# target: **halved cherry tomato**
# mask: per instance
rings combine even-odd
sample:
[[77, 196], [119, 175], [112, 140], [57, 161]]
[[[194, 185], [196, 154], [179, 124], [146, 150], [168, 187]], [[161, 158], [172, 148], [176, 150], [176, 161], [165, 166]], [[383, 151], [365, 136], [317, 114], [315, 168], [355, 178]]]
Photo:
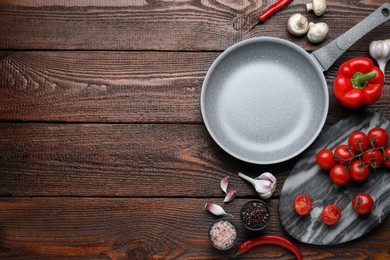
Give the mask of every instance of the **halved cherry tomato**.
[[362, 161], [366, 164], [370, 166], [371, 168], [375, 168], [379, 167], [382, 163], [383, 156], [382, 152], [376, 149], [369, 148], [362, 156]]
[[383, 165], [384, 166], [387, 168], [390, 168], [390, 147], [389, 147], [385, 149], [384, 150]]
[[331, 180], [334, 184], [339, 185], [339, 186], [344, 185], [349, 181], [350, 177], [345, 165], [337, 164], [330, 170], [330, 174], [329, 175]]
[[373, 207], [374, 203], [374, 201], [370, 195], [366, 193], [360, 193], [355, 196], [352, 201], [352, 206], [357, 213], [360, 214], [366, 214], [370, 213]]
[[350, 166], [350, 178], [355, 181], [360, 182], [361, 182], [367, 179], [369, 175], [370, 171], [368, 167], [369, 166], [365, 164], [360, 160], [355, 160], [357, 161], [353, 161]]
[[330, 169], [335, 165], [335, 161], [333, 157], [333, 153], [331, 150], [327, 149], [323, 149], [318, 152], [316, 156], [316, 161], [318, 165], [321, 169], [329, 170]]
[[371, 147], [376, 148], [383, 147], [387, 145], [389, 139], [387, 131], [385, 129], [377, 127], [370, 130], [367, 135], [370, 141]]
[[310, 213], [312, 206], [312, 201], [308, 196], [304, 194], [299, 194], [294, 200], [294, 208], [297, 213], [302, 216], [304, 216]]
[[351, 134], [348, 139], [348, 146], [352, 148], [355, 152], [360, 153], [366, 151], [369, 146], [369, 139], [366, 134], [360, 131], [356, 131]]
[[341, 216], [341, 209], [336, 205], [334, 205], [330, 204], [332, 205], [327, 205], [323, 210], [321, 216], [322, 221], [326, 224], [328, 225], [332, 225], [336, 224], [339, 220]]
[[348, 164], [350, 160], [354, 157], [355, 154], [352, 148], [347, 145], [343, 144], [338, 146], [337, 146], [334, 152], [336, 163], [343, 164]]

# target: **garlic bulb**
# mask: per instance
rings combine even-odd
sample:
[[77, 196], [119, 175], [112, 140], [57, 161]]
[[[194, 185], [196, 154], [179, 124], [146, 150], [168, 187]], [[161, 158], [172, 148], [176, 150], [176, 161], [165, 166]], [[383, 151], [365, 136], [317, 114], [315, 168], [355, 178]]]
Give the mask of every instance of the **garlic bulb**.
[[390, 58], [390, 39], [388, 39], [384, 40], [372, 41], [369, 46], [369, 52], [372, 57], [376, 60], [379, 66], [383, 73], [385, 73], [385, 69], [386, 65]]
[[252, 178], [245, 175], [241, 173], [238, 173], [239, 176], [244, 179], [251, 183], [255, 188], [255, 189], [261, 198], [266, 199], [270, 198], [275, 190], [276, 188], [276, 179], [271, 173], [267, 172], [265, 172], [256, 178]]

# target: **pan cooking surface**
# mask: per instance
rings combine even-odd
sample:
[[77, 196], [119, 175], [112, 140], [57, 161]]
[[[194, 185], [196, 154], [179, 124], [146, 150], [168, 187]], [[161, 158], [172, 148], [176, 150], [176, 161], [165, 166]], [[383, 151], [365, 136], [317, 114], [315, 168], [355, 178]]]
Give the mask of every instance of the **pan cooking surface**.
[[270, 37], [260, 37], [241, 42], [231, 47], [221, 54], [213, 64], [206, 76], [203, 86], [201, 95], [202, 115], [207, 128], [214, 140], [227, 152], [237, 158], [248, 162], [260, 164], [269, 164], [284, 161], [293, 157], [301, 152], [311, 144], [318, 135], [325, 121], [328, 109], [328, 96], [327, 85], [321, 70], [312, 57], [302, 49], [287, 41]]

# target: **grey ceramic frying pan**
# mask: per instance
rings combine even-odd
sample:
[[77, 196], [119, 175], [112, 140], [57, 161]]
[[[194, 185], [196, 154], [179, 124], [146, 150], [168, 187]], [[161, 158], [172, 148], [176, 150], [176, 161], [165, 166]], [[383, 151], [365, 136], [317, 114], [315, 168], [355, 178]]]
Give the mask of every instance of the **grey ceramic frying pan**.
[[217, 58], [209, 69], [203, 83], [201, 94], [201, 109], [204, 122], [211, 136], [221, 148], [231, 155], [243, 161], [258, 164], [272, 164], [282, 162], [294, 157], [306, 149], [318, 136], [325, 122], [328, 113], [329, 99], [328, 87], [323, 72], [329, 69], [334, 62], [350, 47], [368, 32], [390, 19], [389, 13], [390, 3], [386, 3], [348, 31], [320, 49], [310, 54], [297, 45], [282, 39], [271, 37], [257, 37], [240, 42], [228, 48]]

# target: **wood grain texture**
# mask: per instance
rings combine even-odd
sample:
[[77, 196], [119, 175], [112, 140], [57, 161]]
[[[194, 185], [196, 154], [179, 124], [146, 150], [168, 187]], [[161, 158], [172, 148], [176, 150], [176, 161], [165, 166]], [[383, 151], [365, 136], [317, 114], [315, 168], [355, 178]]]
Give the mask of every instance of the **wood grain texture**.
[[[82, 122], [177, 123], [202, 123], [200, 107], [200, 96], [203, 80], [209, 67], [220, 53], [216, 52], [66, 52], [50, 52], [0, 52], [0, 119], [6, 120], [37, 121]], [[333, 81], [337, 74], [337, 70], [341, 63], [351, 58], [361, 56], [368, 56], [368, 51], [350, 51], [343, 55], [325, 75], [328, 82], [330, 97], [330, 109], [327, 123], [334, 123], [356, 111], [344, 108], [334, 98], [332, 87]], [[377, 111], [390, 119], [390, 96], [389, 79], [387, 78], [381, 99], [375, 104], [361, 109], [371, 111]], [[390, 65], [385, 72], [390, 75]]]
[[277, 176], [280, 183], [276, 195], [280, 193], [281, 185], [294, 161], [269, 167], [246, 164], [233, 158], [220, 149], [209, 136], [204, 126], [191, 124], [187, 125], [106, 124], [53, 124], [1, 123], [0, 128], [0, 170], [1, 176], [0, 194], [11, 196], [102, 196], [170, 197], [174, 196], [185, 197], [216, 197], [224, 195], [219, 186], [221, 178], [228, 176], [232, 179], [229, 189], [236, 189], [238, 196], [257, 196], [253, 188], [236, 175], [241, 171], [254, 177], [265, 171], [271, 171]]
[[[260, 1], [255, 0], [235, 1], [228, 0], [222, 1], [211, 0], [203, 1], [194, 0], [178, 1], [150, 1], [146, 0], [122, 1], [105, 1], [101, 0], [91, 1], [58, 1], [0, 0], [0, 7], [0, 44], [0, 48], [7, 49], [55, 49], [134, 50], [224, 50], [229, 46], [241, 40], [262, 35], [292, 39], [286, 29], [286, 22], [289, 16], [297, 12], [306, 13], [304, 4], [308, 1], [302, 0], [297, 0], [276, 14], [264, 24], [251, 29], [257, 22], [257, 16], [275, 1]], [[329, 40], [336, 37], [350, 28], [380, 6], [386, 0], [344, 1], [328, 0], [328, 10], [324, 16], [318, 19], [313, 13], [307, 15], [311, 21], [327, 21], [331, 27]], [[385, 34], [390, 30], [390, 24], [386, 24], [369, 34], [369, 39], [374, 39]], [[319, 46], [311, 44], [303, 37], [296, 40], [307, 49], [313, 50]]]
[[[96, 259], [203, 259], [230, 257], [233, 252], [221, 253], [212, 248], [207, 238], [207, 232], [216, 217], [204, 210], [205, 199], [150, 199], [146, 200], [138, 198], [0, 198], [0, 258], [19, 258], [23, 259], [40, 258], [48, 259], [61, 258]], [[390, 223], [388, 219], [374, 234], [369, 234], [363, 238], [343, 245], [323, 247], [306, 245], [293, 240], [302, 251], [305, 259], [368, 259], [385, 259], [390, 257], [388, 235], [390, 231]], [[257, 259], [262, 257], [284, 259], [293, 259], [292, 254], [285, 249], [274, 246], [261, 246], [252, 250], [245, 255], [245, 259]], [[225, 206], [226, 211], [234, 215], [233, 222], [237, 225], [239, 233], [239, 243], [256, 235], [245, 230], [239, 220], [239, 210], [247, 200], [243, 199], [237, 199], [231, 203]], [[271, 222], [263, 233], [269, 233], [287, 236], [282, 230], [278, 219], [277, 200], [267, 200], [268, 205], [272, 208]]]

